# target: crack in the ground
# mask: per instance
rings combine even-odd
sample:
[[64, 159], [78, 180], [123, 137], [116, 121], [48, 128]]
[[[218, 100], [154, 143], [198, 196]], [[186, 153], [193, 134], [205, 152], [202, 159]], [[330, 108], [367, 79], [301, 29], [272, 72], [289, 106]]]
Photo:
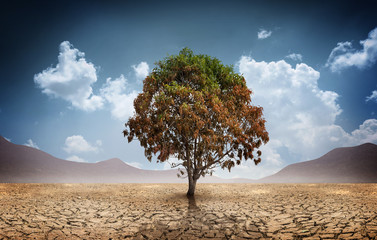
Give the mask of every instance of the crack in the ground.
[[65, 186], [64, 184], [10, 184], [5, 187], [6, 194], [0, 200], [0, 239], [20, 239], [28, 238], [51, 239], [73, 238], [84, 239], [128, 239], [188, 239], [192, 238], [215, 239], [329, 239], [377, 239], [377, 205], [376, 184], [293, 184], [281, 185], [275, 184], [265, 185], [259, 184], [213, 185], [199, 184], [196, 201], [185, 198], [184, 192], [186, 185], [174, 184], [169, 185], [135, 184], [104, 185], [98, 184], [89, 185], [82, 184]]

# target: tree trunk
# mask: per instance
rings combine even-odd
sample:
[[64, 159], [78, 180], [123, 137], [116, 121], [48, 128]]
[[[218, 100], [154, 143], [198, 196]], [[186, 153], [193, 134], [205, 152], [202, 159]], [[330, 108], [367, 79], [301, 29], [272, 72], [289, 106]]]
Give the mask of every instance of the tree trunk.
[[189, 182], [189, 190], [188, 188], [187, 196], [194, 196], [196, 185], [197, 179], [195, 179], [191, 176], [188, 176]]
[[187, 196], [188, 200], [188, 210], [191, 211], [200, 210], [200, 209], [196, 204], [195, 196]]

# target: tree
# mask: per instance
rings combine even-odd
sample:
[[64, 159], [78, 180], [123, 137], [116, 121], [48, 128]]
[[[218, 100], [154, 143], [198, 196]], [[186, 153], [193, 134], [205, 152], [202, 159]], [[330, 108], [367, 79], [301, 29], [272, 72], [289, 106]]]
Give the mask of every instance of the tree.
[[261, 107], [251, 105], [251, 95], [252, 91], [247, 88], [244, 77], [234, 72], [233, 67], [223, 65], [218, 59], [205, 55], [194, 55], [190, 49], [185, 48], [177, 55], [168, 56], [164, 60], [157, 62], [156, 66], [143, 82], [143, 90], [134, 101], [135, 115], [131, 117], [125, 125], [124, 135], [130, 143], [136, 136], [145, 151], [145, 155], [150, 162], [153, 155], [157, 155], [157, 162], [167, 162], [172, 157], [178, 158], [178, 163], [171, 163], [172, 167], [182, 166], [186, 171], [179, 170], [179, 176], [187, 176], [189, 184], [187, 196], [194, 196], [196, 183], [199, 178], [208, 174], [212, 175], [214, 168], [219, 167], [229, 169], [240, 164], [242, 160], [253, 160], [256, 165], [261, 161], [261, 151], [257, 150], [263, 143], [267, 143], [269, 139], [266, 129]]

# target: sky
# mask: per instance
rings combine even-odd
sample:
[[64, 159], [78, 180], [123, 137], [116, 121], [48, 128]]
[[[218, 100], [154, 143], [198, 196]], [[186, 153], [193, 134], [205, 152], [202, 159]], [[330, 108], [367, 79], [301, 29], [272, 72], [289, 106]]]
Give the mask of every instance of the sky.
[[82, 162], [95, 162], [117, 157], [134, 166], [145, 169], [168, 169], [168, 164], [149, 163], [144, 156], [144, 151], [136, 140], [129, 144], [123, 136], [124, 124], [133, 113], [133, 100], [142, 90], [142, 81], [155, 67], [154, 63], [170, 55], [178, 54], [182, 48], [189, 47], [197, 54], [206, 54], [217, 58], [227, 65], [233, 65], [236, 72], [244, 75], [248, 87], [253, 91], [252, 103], [263, 107], [270, 141], [262, 147], [262, 163], [255, 167], [252, 161], [244, 162], [230, 172], [218, 169], [215, 174], [224, 178], [240, 177], [257, 179], [274, 173], [290, 164], [317, 158], [334, 148], [358, 145], [367, 142], [377, 143], [377, 18], [375, 1], [63, 1], [14, 1], [3, 4], [0, 11], [0, 74], [0, 135], [15, 143], [37, 148], [59, 158]]

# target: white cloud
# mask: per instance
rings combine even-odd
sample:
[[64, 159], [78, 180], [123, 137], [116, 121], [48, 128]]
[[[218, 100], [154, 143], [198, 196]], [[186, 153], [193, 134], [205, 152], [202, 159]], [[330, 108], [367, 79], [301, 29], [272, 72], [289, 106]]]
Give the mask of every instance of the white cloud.
[[[58, 63], [55, 67], [51, 67], [34, 76], [34, 80], [37, 85], [42, 88], [42, 92], [50, 96], [63, 99], [67, 101], [71, 102], [72, 106], [79, 109], [87, 111], [92, 111], [103, 108], [104, 104], [109, 102], [112, 116], [119, 120], [124, 121], [134, 113], [133, 102], [138, 94], [136, 91], [126, 93], [127, 80], [122, 75], [114, 80], [108, 78], [103, 86], [100, 90], [100, 95], [94, 95], [92, 86], [97, 80], [96, 70], [93, 64], [85, 60], [84, 53], [73, 47], [67, 40], [60, 44], [60, 52], [58, 58]], [[141, 62], [137, 65], [132, 66], [139, 81], [143, 79], [149, 74], [149, 65], [145, 62]]]
[[294, 61], [301, 62], [302, 60], [302, 55], [300, 54], [294, 53], [292, 53], [286, 56], [286, 58], [288, 58]]
[[265, 39], [271, 36], [272, 35], [272, 31], [268, 31], [263, 29], [259, 29], [261, 30], [258, 32], [258, 39]]
[[264, 163], [270, 167], [274, 168], [279, 167], [283, 164], [283, 161], [280, 154], [275, 150], [283, 145], [282, 144], [279, 140], [271, 139], [268, 145], [263, 145], [260, 149], [264, 154], [265, 155], [264, 159]]
[[32, 139], [28, 139], [26, 143], [23, 145], [37, 149], [39, 149], [38, 145], [34, 142], [33, 143]]
[[133, 92], [127, 94], [125, 93], [127, 84], [127, 81], [122, 74], [120, 77], [114, 80], [110, 78], [107, 79], [106, 83], [100, 91], [102, 97], [108, 101], [111, 105], [111, 113], [113, 117], [121, 121], [127, 120], [134, 112], [133, 101], [137, 97], [138, 93], [135, 91], [131, 91]]
[[357, 129], [352, 132], [352, 141], [356, 144], [366, 143], [368, 142], [377, 143], [377, 119], [368, 119], [361, 125], [360, 125], [358, 129]]
[[141, 81], [146, 78], [146, 77], [149, 73], [149, 66], [146, 62], [142, 61], [137, 66], [133, 65], [132, 66], [135, 72], [135, 74], [138, 80]]
[[127, 164], [136, 168], [141, 169], [142, 168], [142, 164], [138, 162], [126, 162]]
[[89, 143], [80, 135], [72, 135], [74, 136], [67, 137], [65, 141], [65, 145], [64, 150], [68, 153], [78, 153], [91, 152], [95, 152], [95, 153], [99, 151], [98, 147], [94, 146]]
[[3, 138], [5, 139], [9, 142], [11, 142], [11, 139], [6, 137]]
[[377, 102], [377, 90], [374, 90], [371, 95], [366, 97], [366, 102], [370, 101], [374, 101]]
[[84, 53], [73, 47], [68, 41], [65, 41], [60, 44], [60, 52], [58, 58], [58, 64], [54, 67], [50, 67], [35, 75], [34, 77], [34, 81], [42, 90], [42, 92], [50, 96], [63, 99], [70, 102], [73, 107], [87, 111], [93, 111], [102, 108], [103, 104], [103, 99], [99, 96], [93, 94], [93, 90], [91, 85], [97, 81], [96, 69], [92, 63], [86, 61], [84, 57]]
[[360, 45], [362, 46], [362, 50], [357, 50], [352, 47], [352, 43], [348, 41], [344, 42], [339, 42], [336, 47], [332, 50], [325, 66], [329, 67], [333, 72], [338, 72], [345, 68], [354, 66], [360, 69], [367, 67], [375, 63], [377, 59], [377, 28], [374, 28], [369, 34], [367, 39], [360, 41]]
[[[336, 117], [341, 113], [341, 109], [337, 102], [338, 94], [332, 91], [324, 91], [319, 88], [317, 83], [320, 76], [320, 73], [309, 66], [303, 63], [298, 64], [294, 67], [283, 60], [276, 62], [258, 62], [251, 58], [243, 56], [238, 63], [239, 72], [243, 74], [247, 82], [248, 87], [251, 88], [254, 93], [252, 97], [253, 104], [262, 106], [264, 109], [264, 116], [267, 121], [266, 125], [270, 136], [271, 142], [266, 145], [268, 148], [264, 150], [262, 162], [265, 161], [271, 166], [277, 167], [279, 162], [286, 161], [289, 156], [295, 156], [296, 160], [307, 160], [316, 158], [336, 147], [357, 145], [368, 141], [377, 142], [376, 133], [377, 120], [373, 119], [367, 120], [356, 130], [350, 134], [344, 131], [343, 128], [335, 124]], [[258, 166], [255, 171], [266, 171], [261, 164], [261, 168]], [[278, 149], [285, 149], [285, 153], [280, 150]]]
[[77, 162], [88, 162], [86, 161], [82, 158], [79, 157], [75, 155], [68, 157], [66, 160]]
[[102, 141], [101, 140], [97, 140], [96, 143], [98, 146], [102, 146]]

